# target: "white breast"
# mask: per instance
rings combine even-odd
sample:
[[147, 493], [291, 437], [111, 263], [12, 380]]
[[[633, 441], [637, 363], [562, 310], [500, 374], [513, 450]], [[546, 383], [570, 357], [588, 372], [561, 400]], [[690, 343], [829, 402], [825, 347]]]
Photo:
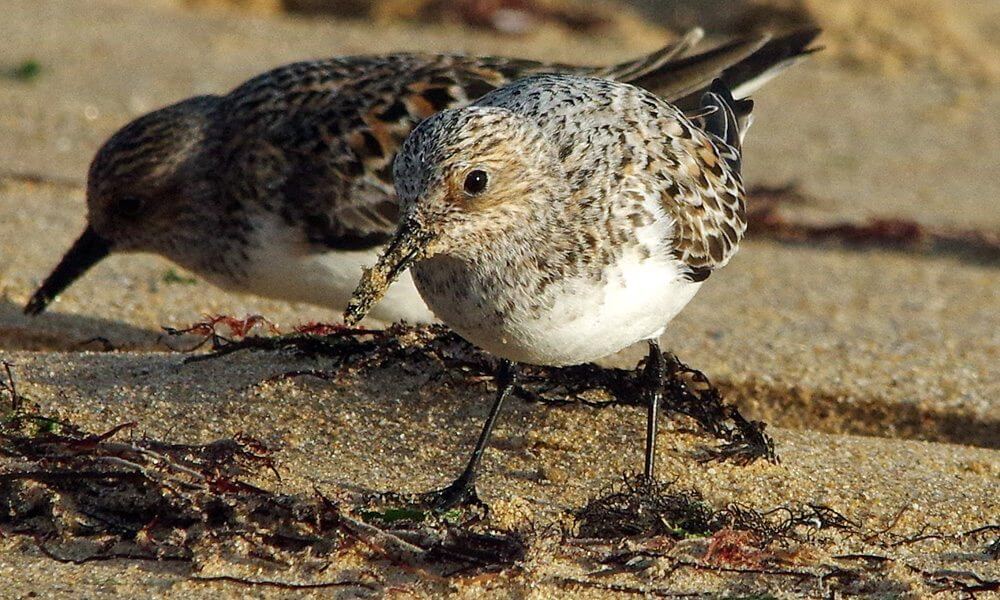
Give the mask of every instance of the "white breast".
[[[692, 298], [701, 285], [683, 278], [676, 262], [661, 258], [640, 259], [637, 252], [626, 252], [620, 261], [608, 268], [602, 282], [580, 279], [557, 282], [550, 291], [552, 303], [541, 310], [532, 310], [530, 298], [522, 298], [523, 302], [511, 302], [495, 297], [484, 297], [484, 287], [461, 273], [462, 269], [456, 261], [426, 261], [415, 267], [417, 284], [427, 303], [444, 322], [475, 344], [494, 354], [518, 362], [558, 366], [586, 363], [615, 353], [638, 341], [658, 337], [666, 326]], [[449, 280], [457, 285], [470, 286], [469, 293], [428, 293], [447, 288]]]

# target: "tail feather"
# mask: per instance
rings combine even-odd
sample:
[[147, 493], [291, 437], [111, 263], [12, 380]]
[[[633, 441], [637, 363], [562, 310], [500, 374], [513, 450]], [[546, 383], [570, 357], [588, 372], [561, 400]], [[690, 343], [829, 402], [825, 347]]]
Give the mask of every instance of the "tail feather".
[[751, 57], [768, 43], [770, 37], [766, 34], [755, 37], [735, 40], [702, 52], [685, 55], [663, 66], [659, 69], [629, 82], [649, 90], [669, 101], [674, 102], [702, 90], [728, 69]]
[[638, 60], [592, 71], [592, 75], [630, 83], [647, 89], [685, 109], [692, 110], [698, 108], [702, 96], [715, 79], [720, 79], [736, 98], [745, 98], [777, 74], [819, 49], [809, 47], [821, 31], [817, 29], [804, 29], [776, 37], [766, 34], [732, 41], [701, 52], [694, 52], [704, 33], [699, 29], [694, 29], [676, 43]]
[[704, 130], [724, 142], [729, 149], [724, 148], [722, 154], [726, 161], [739, 173], [741, 165], [741, 150], [744, 137], [752, 121], [753, 101], [748, 99], [736, 100], [721, 78], [715, 80], [701, 98], [701, 115], [699, 119]]
[[696, 46], [704, 38], [704, 30], [697, 27], [688, 31], [676, 42], [638, 59], [593, 70], [591, 75], [626, 82], [632, 82], [657, 71], [679, 58], [683, 56]]
[[722, 80], [732, 91], [734, 98], [745, 98], [751, 95], [766, 83], [786, 69], [802, 61], [811, 54], [819, 51], [823, 47], [808, 47], [820, 33], [820, 29], [813, 28], [796, 31], [786, 35], [774, 38], [746, 59], [727, 68], [721, 75]]

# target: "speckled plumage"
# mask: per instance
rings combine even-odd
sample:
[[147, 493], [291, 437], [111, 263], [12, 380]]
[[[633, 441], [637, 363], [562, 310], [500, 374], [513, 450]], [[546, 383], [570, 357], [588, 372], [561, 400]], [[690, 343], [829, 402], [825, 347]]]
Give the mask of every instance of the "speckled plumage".
[[[400, 145], [416, 124], [440, 110], [463, 106], [487, 92], [523, 76], [545, 72], [560, 72], [634, 81], [672, 99], [693, 99], [719, 73], [747, 89], [804, 55], [816, 32], [808, 31], [772, 40], [761, 38], [742, 40], [698, 53], [692, 51], [701, 36], [696, 30], [677, 43], [633, 62], [607, 67], [576, 67], [512, 59], [410, 54], [349, 57], [290, 64], [253, 78], [226, 95], [196, 97], [139, 118], [119, 131], [102, 147], [92, 163], [88, 180], [89, 228], [31, 300], [26, 310], [35, 313], [108, 251], [157, 253], [225, 288], [343, 309], [363, 264], [371, 264], [395, 228], [399, 209], [393, 191], [392, 162]], [[432, 318], [405, 275], [375, 316], [390, 320], [426, 321]], [[710, 256], [713, 248], [691, 249], [700, 256]]]
[[[725, 265], [735, 252], [746, 228], [744, 194], [740, 173], [740, 144], [751, 103], [734, 101], [721, 83], [705, 94], [696, 120], [641, 88], [606, 80], [557, 75], [527, 77], [485, 96], [467, 108], [445, 111], [420, 124], [405, 142], [395, 164], [396, 188], [404, 211], [398, 237], [416, 235], [423, 243], [411, 268], [420, 295], [444, 322], [486, 350], [515, 361], [557, 365], [584, 363], [614, 352], [637, 341], [655, 338], [692, 297], [708, 273]], [[485, 174], [489, 186], [473, 195], [461, 187], [473, 173]]]
[[735, 100], [722, 81], [713, 82], [692, 116], [633, 85], [603, 79], [549, 74], [524, 78], [490, 93], [467, 107], [444, 111], [422, 122], [405, 141], [395, 162], [394, 177], [402, 212], [398, 229], [375, 265], [366, 270], [343, 316], [348, 325], [363, 319], [399, 275], [409, 269], [420, 295], [439, 318], [466, 339], [500, 357], [497, 394], [475, 448], [462, 474], [450, 486], [426, 496], [434, 506], [445, 507], [474, 499], [478, 465], [504, 401], [513, 389], [517, 362], [561, 366], [592, 362], [642, 340], [650, 345], [639, 386], [648, 403], [644, 476], [652, 481], [655, 475], [657, 421], [666, 367], [657, 341], [667, 324], [685, 307], [711, 272], [725, 265], [736, 251], [746, 227], [744, 190], [741, 179], [741, 146], [753, 103]]

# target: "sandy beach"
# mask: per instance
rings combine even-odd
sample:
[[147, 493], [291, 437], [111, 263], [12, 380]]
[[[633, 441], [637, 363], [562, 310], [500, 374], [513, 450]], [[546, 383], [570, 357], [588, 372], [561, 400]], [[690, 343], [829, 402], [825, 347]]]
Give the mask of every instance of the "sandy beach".
[[[830, 29], [830, 48], [777, 78], [760, 92], [746, 150], [746, 180], [752, 190], [791, 186], [798, 201], [780, 205], [785, 219], [815, 225], [893, 218], [936, 231], [959, 232], [954, 243], [884, 244], [750, 234], [739, 254], [668, 328], [662, 345], [707, 376], [748, 418], [766, 422], [782, 462], [741, 464], [697, 460], [718, 443], [684, 416], [664, 419], [659, 450], [662, 478], [672, 490], [696, 490], [711, 510], [827, 507], [848, 522], [811, 517], [767, 543], [735, 526], [596, 541], [579, 534], [580, 510], [641, 467], [645, 410], [635, 406], [545, 405], [516, 399], [505, 411], [484, 460], [480, 491], [491, 512], [483, 521], [460, 526], [507, 540], [515, 533], [523, 555], [493, 564], [401, 557], [349, 523], [364, 520], [365, 496], [376, 491], [417, 492], [441, 486], [458, 472], [488, 410], [492, 390], [486, 377], [427, 378], [416, 365], [342, 371], [333, 379], [275, 377], [293, 370], [330, 369], [331, 359], [278, 351], [240, 352], [212, 360], [184, 363], [195, 338], [168, 337], [161, 327], [182, 328], [212, 315], [263, 315], [281, 328], [340, 319], [333, 311], [222, 292], [157, 256], [113, 256], [96, 267], [39, 318], [24, 317], [20, 308], [84, 226], [86, 166], [105, 137], [141, 113], [195, 94], [223, 93], [255, 73], [296, 59], [400, 50], [512, 55], [558, 61], [602, 63], [650, 52], [675, 34], [635, 15], [598, 37], [548, 25], [519, 39], [453, 24], [382, 23], [278, 13], [193, 8], [182, 2], [9, 0], [0, 27], [0, 71], [36, 62], [38, 75], [0, 79], [0, 360], [10, 364], [18, 395], [36, 412], [94, 435], [134, 422], [106, 441], [175, 452], [149, 443], [201, 445], [248, 435], [268, 447], [275, 468], [247, 468], [232, 477], [322, 513], [321, 496], [335, 501], [346, 520], [308, 534], [332, 539], [279, 546], [258, 532], [240, 535], [174, 526], [171, 536], [188, 536], [193, 554], [155, 561], [155, 549], [184, 547], [177, 539], [125, 540], [146, 558], [110, 557], [73, 564], [45, 554], [82, 561], [123, 542], [113, 528], [81, 524], [70, 493], [2, 476], [43, 463], [0, 450], [0, 598], [223, 597], [557, 597], [664, 596], [703, 593], [708, 597], [956, 597], [1000, 595], [1000, 264], [996, 247], [962, 241], [1000, 236], [996, 158], [1000, 153], [1000, 87], [993, 63], [968, 57], [997, 56], [1000, 6], [991, 2], [962, 3], [940, 27], [921, 27], [946, 4], [927, 1], [927, 12], [887, 9], [903, 33], [926, 32], [952, 58], [931, 60], [884, 36], [903, 66], [876, 64], [880, 54], [853, 46], [838, 11], [815, 9], [820, 26]], [[198, 480], [192, 498], [218, 492], [242, 516], [241, 499], [275, 503], [274, 496], [219, 490]], [[632, 367], [645, 351], [637, 347], [607, 361], [606, 366]], [[421, 548], [412, 531], [374, 523]], [[61, 425], [30, 432], [84, 437]], [[0, 387], [1, 416], [15, 396]], [[353, 583], [335, 587], [305, 587], [334, 580]]]

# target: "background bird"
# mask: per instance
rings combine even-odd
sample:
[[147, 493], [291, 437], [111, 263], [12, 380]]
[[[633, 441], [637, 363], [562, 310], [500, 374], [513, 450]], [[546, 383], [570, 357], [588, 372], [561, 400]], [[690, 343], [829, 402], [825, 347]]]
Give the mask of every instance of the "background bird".
[[[87, 190], [88, 226], [25, 306], [26, 314], [40, 314], [59, 293], [111, 252], [149, 252], [158, 254], [226, 289], [343, 310], [364, 266], [372, 264], [395, 227], [399, 210], [393, 190], [392, 165], [397, 149], [416, 124], [443, 109], [463, 106], [493, 89], [526, 75], [549, 72], [585, 75], [635, 83], [681, 105], [693, 105], [711, 80], [720, 76], [742, 97], [807, 53], [818, 31], [802, 31], [774, 39], [761, 35], [698, 52], [702, 32], [694, 29], [677, 42], [637, 60], [608, 67], [582, 67], [503, 58], [410, 54], [347, 57], [290, 64], [255, 77], [224, 96], [197, 96], [138, 118], [114, 134], [97, 153], [89, 169]], [[428, 322], [434, 318], [414, 289], [408, 275], [403, 275], [372, 315], [386, 321]]]
[[421, 123], [406, 141], [395, 163], [395, 181], [402, 208], [400, 227], [375, 266], [367, 271], [345, 315], [345, 323], [357, 323], [397, 276], [410, 268], [418, 291], [436, 315], [467, 340], [503, 359], [498, 395], [473, 456], [460, 478], [436, 497], [442, 507], [473, 497], [475, 469], [501, 406], [513, 383], [512, 362], [562, 366], [592, 362], [642, 340], [649, 343], [645, 382], [649, 403], [645, 475], [653, 477], [656, 424], [664, 366], [657, 339], [712, 272], [726, 264], [737, 250], [746, 228], [745, 194], [741, 176], [741, 143], [750, 121], [751, 101], [737, 101], [719, 80], [703, 96], [699, 109], [690, 116], [646, 91], [624, 83], [565, 75], [540, 75], [523, 79], [490, 93], [466, 108], [445, 111]]

